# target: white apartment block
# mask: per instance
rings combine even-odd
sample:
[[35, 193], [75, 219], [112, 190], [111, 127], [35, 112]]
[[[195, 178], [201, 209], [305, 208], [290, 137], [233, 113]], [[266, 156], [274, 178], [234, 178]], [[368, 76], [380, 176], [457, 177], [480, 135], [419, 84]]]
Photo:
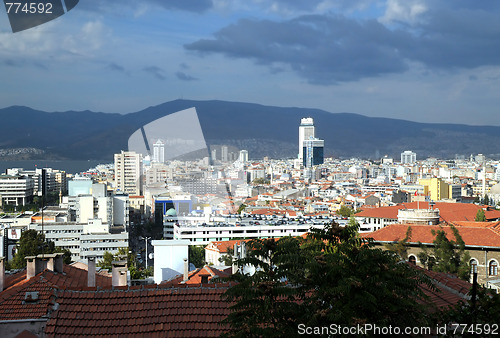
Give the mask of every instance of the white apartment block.
[[72, 196], [62, 199], [68, 201], [68, 209], [70, 216], [70, 220], [79, 223], [86, 223], [92, 219], [101, 219], [103, 223], [113, 226], [123, 226], [127, 228], [129, 224], [129, 195], [117, 195], [102, 197], [95, 197], [91, 195], [81, 195], [77, 197]]
[[130, 195], [142, 195], [142, 154], [134, 152], [123, 151], [119, 154], [114, 154], [115, 176], [115, 187], [117, 192], [124, 193]]
[[174, 170], [164, 163], [157, 163], [153, 162], [150, 167], [146, 169], [145, 177], [146, 179], [146, 186], [158, 183], [163, 183], [163, 184], [169, 180], [172, 180], [174, 176]]
[[34, 179], [24, 176], [0, 175], [0, 206], [9, 204], [17, 206], [24, 205], [31, 202], [34, 194]]
[[[324, 224], [296, 224], [274, 225], [256, 225], [238, 226], [231, 224], [202, 226], [204, 225], [181, 225], [175, 222], [173, 225], [173, 240], [189, 240], [192, 245], [206, 245], [211, 242], [216, 241], [224, 241], [242, 239], [269, 238], [278, 238], [286, 236], [300, 236], [308, 232], [311, 227], [318, 228], [323, 228]], [[164, 226], [165, 231], [170, 231], [169, 227]]]
[[[96, 256], [98, 260], [102, 259], [105, 252], [107, 251], [113, 254], [117, 253], [120, 248], [124, 248], [128, 250], [128, 232], [124, 231], [117, 233], [110, 233], [110, 229], [109, 225], [103, 224], [101, 220], [97, 219], [92, 219], [86, 224], [70, 222], [45, 222], [43, 225], [43, 232], [48, 240], [53, 241], [56, 247], [63, 249], [67, 249], [71, 252], [72, 260], [77, 261], [87, 262], [88, 256]], [[31, 223], [28, 228], [42, 232], [42, 223]]]
[[408, 150], [401, 153], [401, 163], [404, 164], [411, 164], [416, 162], [416, 153]]

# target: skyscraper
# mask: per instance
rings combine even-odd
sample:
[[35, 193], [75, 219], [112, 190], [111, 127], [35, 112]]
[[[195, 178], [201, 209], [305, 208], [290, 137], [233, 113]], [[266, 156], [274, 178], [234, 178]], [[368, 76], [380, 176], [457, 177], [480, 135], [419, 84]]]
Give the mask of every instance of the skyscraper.
[[303, 141], [303, 152], [302, 150], [303, 158], [303, 166], [306, 168], [311, 168], [317, 165], [323, 164], [324, 160], [324, 140], [312, 137], [308, 137], [310, 138]]
[[159, 138], [153, 145], [153, 162], [165, 163], [165, 149], [164, 145], [165, 145]]
[[301, 118], [301, 123], [299, 127], [299, 145], [298, 158], [299, 158], [302, 163], [303, 161], [303, 142], [311, 137], [315, 138], [315, 130], [313, 118]]
[[142, 195], [142, 155], [135, 152], [121, 151], [121, 154], [114, 154], [115, 174], [115, 186], [117, 191], [131, 195]]

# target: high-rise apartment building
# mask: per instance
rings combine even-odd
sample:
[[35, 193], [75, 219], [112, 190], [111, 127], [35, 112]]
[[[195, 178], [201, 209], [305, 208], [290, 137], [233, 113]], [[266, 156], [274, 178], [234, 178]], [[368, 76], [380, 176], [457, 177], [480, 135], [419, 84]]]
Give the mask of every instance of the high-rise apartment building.
[[248, 162], [248, 151], [246, 150], [241, 150], [239, 153], [239, 161], [243, 163], [244, 163]]
[[225, 162], [229, 161], [229, 150], [227, 146], [223, 145], [221, 148], [221, 161]]
[[142, 195], [142, 154], [137, 153], [135, 152], [121, 151], [121, 154], [114, 154], [115, 174], [115, 187], [117, 192], [125, 193], [129, 195]]
[[164, 163], [165, 161], [165, 145], [159, 138], [153, 145], [153, 162]]
[[299, 145], [298, 158], [299, 158], [302, 163], [303, 161], [303, 142], [311, 137], [315, 138], [315, 131], [314, 122], [313, 118], [302, 118], [301, 121], [299, 128]]
[[408, 150], [401, 153], [401, 163], [404, 164], [411, 164], [416, 162], [416, 153]]

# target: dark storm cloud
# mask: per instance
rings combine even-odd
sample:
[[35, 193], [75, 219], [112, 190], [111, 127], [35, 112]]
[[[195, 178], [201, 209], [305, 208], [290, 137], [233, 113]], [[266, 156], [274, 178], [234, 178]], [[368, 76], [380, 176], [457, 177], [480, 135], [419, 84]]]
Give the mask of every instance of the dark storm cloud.
[[180, 80], [187, 81], [193, 81], [198, 80], [198, 79], [187, 74], [183, 72], [179, 71], [175, 73], [176, 77]]
[[283, 22], [276, 22], [265, 20], [242, 20], [215, 33], [215, 39], [205, 39], [186, 45], [185, 49], [201, 52], [209, 52], [222, 53], [233, 58], [250, 58], [261, 64], [269, 65], [273, 67], [280, 64], [288, 64], [293, 70], [312, 83], [323, 84], [332, 84], [343, 81], [353, 81], [364, 77], [405, 71], [407, 67], [397, 47], [406, 45], [411, 35], [400, 31], [391, 31], [375, 20], [360, 22], [340, 16], [330, 16], [310, 15]]
[[241, 20], [216, 32], [213, 39], [204, 39], [185, 45], [185, 49], [202, 53], [220, 53], [229, 57], [253, 59], [256, 63], [272, 66], [286, 65], [311, 83], [327, 85], [393, 73], [400, 73], [407, 70], [409, 61], [423, 64], [430, 70], [470, 69], [483, 66], [500, 64], [499, 52], [500, 48], [500, 24], [498, 7], [485, 10], [463, 5], [455, 9], [446, 8], [442, 1], [439, 5], [429, 10], [414, 25], [394, 23], [390, 28], [375, 20], [357, 20], [335, 15], [315, 15], [301, 16], [291, 20], [280, 22], [264, 20]]
[[425, 15], [422, 22], [416, 26], [417, 31], [421, 32], [416, 38], [414, 44], [410, 45], [405, 54], [408, 58], [422, 63], [432, 68], [443, 69], [452, 69], [456, 68], [467, 69], [488, 65], [500, 65], [500, 58], [498, 53], [500, 49], [500, 20], [498, 20], [498, 11], [490, 12], [483, 10], [461, 8], [456, 10], [439, 10], [432, 11]]
[[81, 1], [78, 8], [94, 11], [114, 11], [121, 7], [137, 8], [140, 5], [152, 5], [161, 7], [168, 10], [180, 10], [201, 13], [213, 7], [213, 4], [211, 0], [195, 0], [191, 1], [185, 0], [144, 0], [140, 1], [130, 0], [105, 0], [97, 2], [95, 1]]
[[143, 71], [148, 73], [154, 76], [156, 79], [161, 80], [166, 80], [163, 69], [159, 68], [161, 67], [153, 66], [150, 66], [143, 68]]

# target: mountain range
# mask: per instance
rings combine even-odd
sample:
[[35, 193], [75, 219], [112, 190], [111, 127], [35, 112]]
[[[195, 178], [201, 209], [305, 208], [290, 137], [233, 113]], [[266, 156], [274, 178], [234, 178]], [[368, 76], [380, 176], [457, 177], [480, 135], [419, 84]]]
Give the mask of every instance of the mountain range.
[[0, 149], [33, 148], [42, 150], [43, 154], [31, 151], [30, 156], [43, 156], [48, 159], [91, 159], [112, 161], [114, 154], [126, 149], [129, 136], [140, 127], [161, 117], [191, 107], [196, 108], [207, 145], [212, 146], [224, 144], [249, 151], [250, 158], [288, 158], [297, 157], [298, 127], [302, 117], [314, 117], [317, 137], [325, 140], [325, 156], [344, 157], [357, 157], [377, 159], [386, 154], [397, 159], [402, 151], [409, 150], [416, 152], [419, 159], [429, 157], [452, 158], [456, 155], [467, 155], [481, 153], [493, 158], [500, 157], [500, 127], [453, 124], [420, 123], [397, 119], [368, 117], [351, 113], [333, 113], [317, 109], [266, 106], [257, 104], [221, 101], [174, 100], [133, 113], [125, 114], [94, 112], [89, 111], [45, 112], [22, 106], [14, 106], [0, 109]]

